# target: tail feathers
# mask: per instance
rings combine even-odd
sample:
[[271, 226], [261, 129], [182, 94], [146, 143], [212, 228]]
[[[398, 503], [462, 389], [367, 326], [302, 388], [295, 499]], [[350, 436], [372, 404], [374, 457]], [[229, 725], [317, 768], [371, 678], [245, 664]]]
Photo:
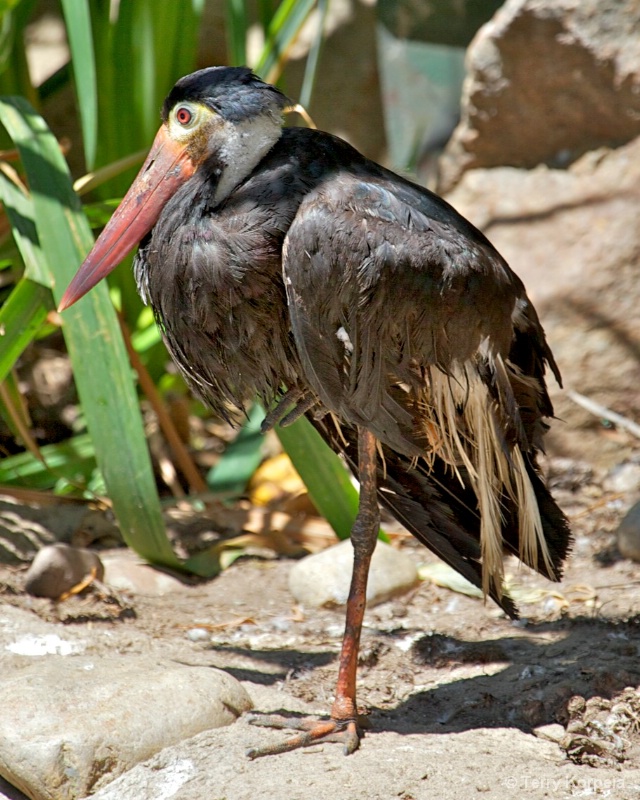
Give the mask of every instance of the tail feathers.
[[[524, 561], [531, 567], [549, 580], [560, 581], [562, 577], [563, 563], [571, 548], [573, 539], [567, 518], [556, 503], [540, 476], [532, 459], [525, 455], [524, 462], [529, 480], [534, 492], [542, 524], [546, 545], [547, 559], [541, 551], [537, 555], [537, 559], [532, 563]], [[517, 518], [518, 508], [508, 507], [503, 528], [503, 533], [506, 549], [520, 557], [518, 537], [513, 534], [517, 531], [517, 523], [512, 521]]]
[[517, 608], [505, 589], [494, 584], [483, 579], [480, 539], [480, 521], [478, 515], [474, 515], [472, 525], [466, 509], [455, 508], [454, 504], [444, 501], [437, 488], [434, 471], [438, 465], [433, 465], [428, 476], [416, 469], [411, 470], [408, 463], [396, 464], [387, 462], [379, 474], [379, 497], [381, 502], [419, 541], [476, 587], [485, 592], [513, 619], [519, 618]]
[[[378, 469], [378, 494], [380, 503], [424, 545], [479, 589], [483, 590], [483, 577], [480, 540], [480, 519], [478, 513], [461, 498], [465, 493], [458, 481], [440, 459], [430, 465], [427, 471], [416, 466], [414, 461], [383, 446], [382, 451], [383, 460]], [[337, 427], [327, 416], [321, 420], [309, 419], [326, 442], [335, 450], [342, 453], [353, 472], [357, 477], [357, 433], [353, 428]], [[517, 608], [505, 590], [500, 591], [492, 583], [487, 594], [512, 618], [518, 618]], [[456, 494], [449, 494], [448, 483], [456, 487]], [[437, 484], [437, 472], [443, 479], [442, 487]], [[476, 499], [471, 490], [467, 490], [468, 499]], [[442, 495], [443, 488], [446, 500]]]
[[[383, 445], [378, 473], [378, 493], [380, 502], [424, 545], [474, 585], [484, 591], [512, 618], [519, 617], [515, 604], [503, 587], [483, 575], [483, 562], [481, 548], [481, 523], [477, 499], [463, 468], [455, 472], [439, 457], [431, 458], [429, 464], [405, 456]], [[560, 580], [563, 561], [571, 545], [572, 539], [567, 520], [544, 484], [530, 458], [523, 454], [523, 460], [538, 509], [546, 548], [538, 548], [535, 554], [523, 553], [521, 538], [522, 528], [519, 522], [519, 509], [513, 497], [506, 493], [502, 496], [501, 509], [502, 547], [525, 561], [530, 566], [551, 580]], [[331, 448], [342, 453], [357, 476], [357, 433], [354, 428], [338, 426], [330, 417], [311, 421]]]

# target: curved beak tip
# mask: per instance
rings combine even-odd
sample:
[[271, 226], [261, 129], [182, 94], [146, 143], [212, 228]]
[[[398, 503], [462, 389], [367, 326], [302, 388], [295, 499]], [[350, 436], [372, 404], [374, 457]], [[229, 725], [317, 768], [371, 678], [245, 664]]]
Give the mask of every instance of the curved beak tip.
[[68, 292], [65, 292], [57, 308], [57, 313], [61, 313], [71, 306], [74, 302], [72, 298], [68, 296]]

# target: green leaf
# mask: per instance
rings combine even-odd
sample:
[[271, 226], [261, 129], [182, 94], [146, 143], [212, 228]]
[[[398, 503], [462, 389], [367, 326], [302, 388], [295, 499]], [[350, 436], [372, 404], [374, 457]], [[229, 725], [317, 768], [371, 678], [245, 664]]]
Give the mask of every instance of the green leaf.
[[0, 309], [0, 381], [4, 380], [27, 345], [34, 339], [46, 317], [47, 309], [53, 306], [50, 290], [23, 277], [16, 286], [7, 300]]
[[16, 441], [20, 442], [22, 439], [22, 426], [18, 419], [25, 423], [28, 418], [28, 413], [22, 413], [26, 411], [26, 406], [16, 373], [12, 370], [0, 384], [0, 416]]
[[85, 159], [88, 169], [93, 169], [95, 163], [97, 143], [98, 107], [96, 73], [89, 4], [86, 0], [62, 0], [62, 4], [72, 61], [74, 65], [74, 75], [84, 142]]
[[[352, 484], [349, 472], [340, 459], [326, 444], [308, 420], [303, 417], [291, 425], [284, 428], [276, 426], [275, 430], [281, 443], [306, 486], [310, 497], [319, 513], [326, 518], [340, 539], [349, 538], [358, 509], [358, 492]], [[380, 538], [388, 539], [383, 533]]]
[[[107, 286], [102, 284], [64, 314], [63, 330], [87, 424], [96, 450], [96, 459], [101, 470], [124, 537], [128, 544], [146, 559], [177, 569], [180, 565], [167, 539], [130, 368], [115, 312], [109, 300]], [[69, 173], [58, 144], [41, 117], [21, 98], [5, 98], [0, 104], [0, 120], [19, 149], [31, 191], [39, 241], [42, 248], [42, 257], [51, 271], [54, 297], [57, 303], [93, 241], [90, 229], [72, 188]]]
[[31, 198], [3, 173], [0, 173], [0, 195], [11, 224], [14, 239], [21, 255], [25, 266], [25, 276], [45, 287], [51, 288], [51, 275], [42, 253], [35, 223], [33, 205]]
[[0, 460], [0, 484], [10, 486], [18, 486], [41, 490], [50, 490], [62, 481], [75, 484], [88, 482], [95, 468], [95, 454], [94, 445], [89, 435], [83, 434], [59, 443], [43, 446], [40, 451], [45, 463], [37, 458], [30, 452], [23, 452]]
[[248, 25], [245, 0], [226, 0], [226, 22], [228, 57], [231, 65], [241, 66], [246, 63], [246, 41], [248, 30]]
[[286, 57], [287, 50], [296, 37], [305, 20], [315, 4], [315, 0], [284, 0], [279, 6], [272, 19], [267, 32], [265, 45], [255, 68], [255, 72], [260, 76], [269, 80], [273, 79], [271, 73], [279, 70]]
[[321, 50], [324, 39], [323, 35], [329, 6], [329, 0], [318, 0], [318, 7], [320, 19], [314, 39], [312, 43], [306, 63], [304, 75], [299, 97], [299, 102], [305, 109], [309, 108]]
[[4, 16], [7, 12], [16, 7], [21, 0], [0, 0], [0, 16]]
[[264, 442], [264, 438], [259, 429], [264, 418], [264, 410], [256, 403], [250, 410], [247, 420], [233, 442], [228, 445], [221, 459], [209, 472], [207, 476], [207, 483], [213, 492], [224, 494], [226, 499], [233, 499], [242, 495], [246, 491], [246, 486], [262, 460], [262, 449]]
[[[26, 56], [25, 39], [25, 30], [31, 21], [37, 0], [21, 0], [16, 3], [11, 3], [5, 6], [5, 11], [2, 15], [2, 42], [0, 46], [0, 95], [7, 94], [20, 94], [30, 99], [35, 104], [38, 99], [38, 94], [32, 85]], [[6, 142], [2, 140], [2, 147], [6, 147]]]

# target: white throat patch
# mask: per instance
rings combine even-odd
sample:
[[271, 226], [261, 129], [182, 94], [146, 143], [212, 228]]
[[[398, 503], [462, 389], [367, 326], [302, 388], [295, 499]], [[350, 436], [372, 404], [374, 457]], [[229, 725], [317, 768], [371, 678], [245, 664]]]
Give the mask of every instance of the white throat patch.
[[227, 123], [224, 130], [225, 141], [223, 146], [220, 150], [220, 156], [224, 165], [214, 198], [216, 204], [222, 202], [233, 190], [240, 183], [248, 176], [260, 161], [280, 138], [282, 131], [281, 121], [276, 115], [264, 114], [256, 118], [235, 124]]

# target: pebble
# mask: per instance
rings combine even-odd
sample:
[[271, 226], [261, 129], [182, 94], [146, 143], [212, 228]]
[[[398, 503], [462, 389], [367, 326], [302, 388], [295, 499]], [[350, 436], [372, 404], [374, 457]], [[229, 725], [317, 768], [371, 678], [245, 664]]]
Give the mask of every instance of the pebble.
[[0, 775], [33, 800], [74, 800], [94, 792], [134, 766], [166, 748], [201, 732], [233, 723], [238, 716], [253, 707], [249, 695], [239, 681], [222, 671], [205, 667], [189, 667], [170, 662], [151, 662], [145, 657], [67, 657], [49, 656], [4, 676], [0, 682]]
[[202, 642], [211, 640], [211, 633], [207, 629], [201, 628], [195, 627], [197, 628], [192, 628], [187, 631], [186, 635], [189, 641], [196, 642]]
[[[290, 572], [289, 581], [289, 588], [297, 601], [307, 607], [323, 607], [340, 606], [346, 604], [350, 583], [353, 560], [353, 550], [351, 542], [347, 540], [324, 550], [319, 553], [308, 556], [297, 562]], [[419, 583], [419, 577], [413, 559], [407, 554], [379, 541], [373, 555], [367, 589], [367, 603], [371, 607], [408, 591]]]
[[566, 733], [565, 729], [561, 724], [555, 723], [534, 727], [533, 732], [536, 737], [553, 742], [558, 743], [562, 740]]
[[617, 493], [632, 493], [640, 490], [640, 463], [636, 463], [632, 461], [628, 461], [617, 465], [608, 473], [603, 483], [605, 490]]
[[96, 553], [88, 549], [73, 547], [62, 542], [42, 547], [37, 553], [25, 576], [25, 589], [31, 595], [40, 597], [57, 598], [78, 584], [95, 570], [95, 576], [98, 580], [102, 580], [104, 576], [104, 568], [100, 559]]
[[617, 532], [617, 544], [619, 551], [623, 557], [640, 563], [640, 501], [637, 501], [629, 510], [620, 523]]

